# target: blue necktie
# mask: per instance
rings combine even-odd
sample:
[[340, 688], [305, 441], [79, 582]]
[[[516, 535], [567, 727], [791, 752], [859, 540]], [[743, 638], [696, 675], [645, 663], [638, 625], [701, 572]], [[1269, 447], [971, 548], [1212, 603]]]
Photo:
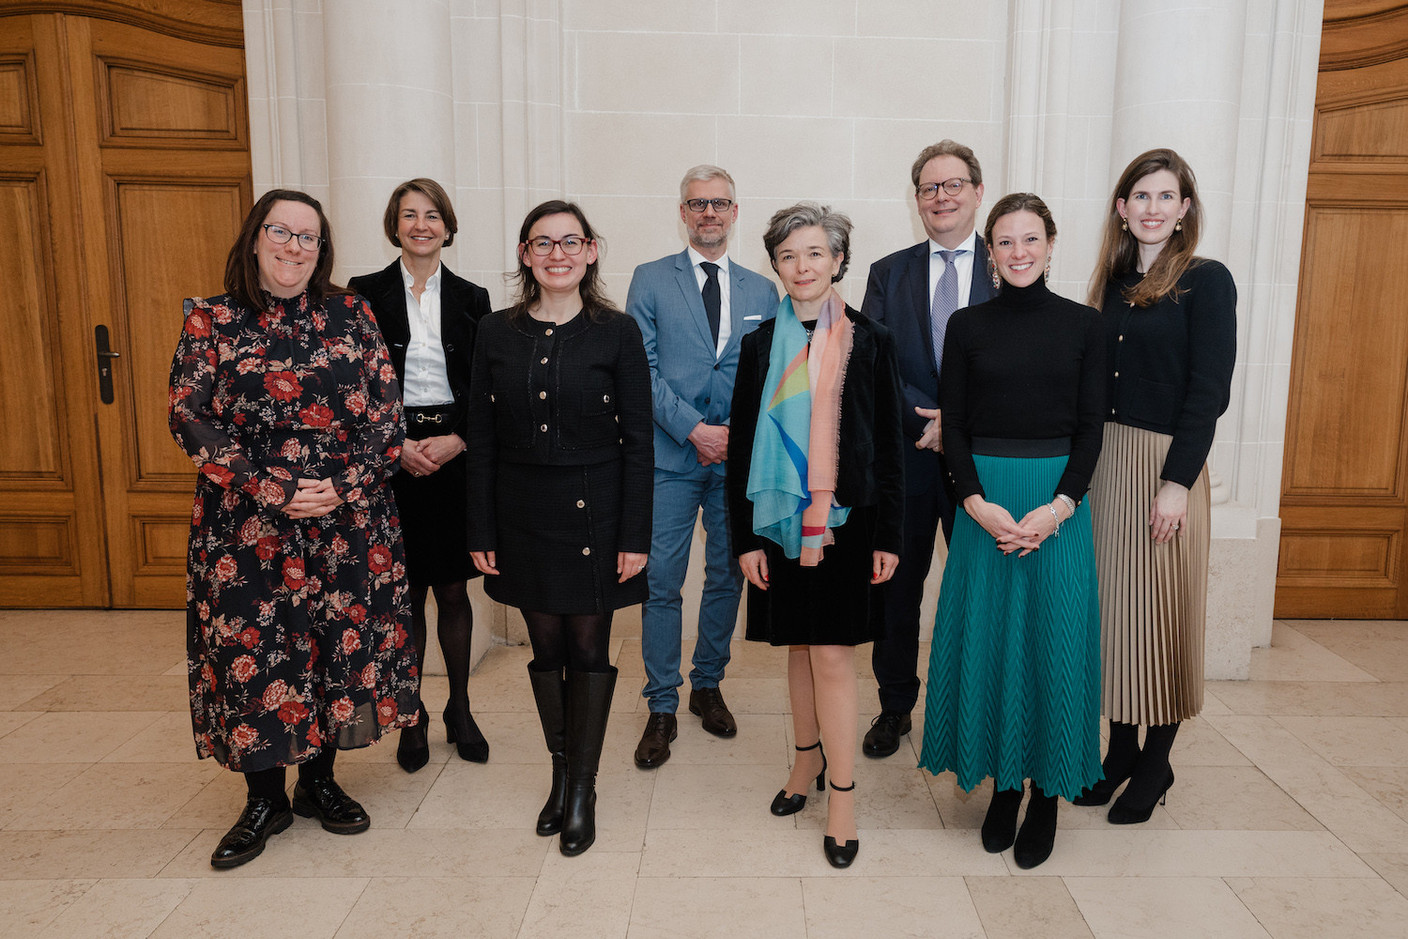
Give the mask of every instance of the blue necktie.
[[953, 259], [962, 251], [941, 249], [936, 252], [945, 263], [945, 267], [938, 281], [932, 299], [930, 312], [935, 366], [941, 372], [944, 339], [948, 322], [958, 305], [958, 278]]

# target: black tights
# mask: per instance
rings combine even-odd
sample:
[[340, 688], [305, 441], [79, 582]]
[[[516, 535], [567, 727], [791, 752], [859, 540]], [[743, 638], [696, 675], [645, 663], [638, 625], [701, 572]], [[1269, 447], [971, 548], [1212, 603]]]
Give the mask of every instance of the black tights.
[[[285, 767], [279, 766], [267, 770], [244, 773], [249, 798], [266, 798], [278, 803], [287, 804]], [[322, 749], [317, 756], [297, 766], [299, 781], [306, 783], [314, 779], [332, 776], [336, 752], [335, 747], [327, 746]]]
[[458, 581], [430, 586], [412, 586], [410, 592], [412, 616], [412, 632], [416, 649], [418, 672], [423, 676], [428, 637], [428, 628], [425, 608], [427, 593], [433, 590], [437, 609], [437, 635], [445, 663], [451, 701], [467, 699], [470, 664], [470, 642], [472, 630], [472, 610], [467, 594], [467, 581]]
[[563, 669], [588, 672], [601, 672], [610, 669], [609, 648], [612, 613], [598, 614], [552, 614], [523, 609], [521, 613], [525, 619], [534, 656], [534, 668], [540, 671]]

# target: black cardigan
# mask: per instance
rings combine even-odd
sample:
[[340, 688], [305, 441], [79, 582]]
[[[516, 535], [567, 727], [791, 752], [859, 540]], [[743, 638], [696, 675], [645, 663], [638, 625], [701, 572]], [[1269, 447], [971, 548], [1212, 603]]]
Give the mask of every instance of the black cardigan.
[[1178, 281], [1176, 299], [1168, 295], [1146, 308], [1131, 307], [1120, 291], [1143, 278], [1138, 272], [1115, 279], [1107, 286], [1103, 306], [1107, 345], [1107, 420], [1174, 436], [1159, 477], [1191, 488], [1201, 471], [1212, 446], [1217, 420], [1228, 407], [1236, 350], [1236, 287], [1227, 268], [1215, 260], [1197, 259]]
[[[452, 432], [467, 440], [467, 399], [470, 382], [470, 368], [476, 324], [492, 309], [487, 290], [454, 274], [442, 264], [441, 299], [441, 338], [449, 383], [459, 415]], [[348, 288], [365, 298], [371, 307], [387, 346], [399, 383], [404, 378], [406, 350], [410, 337], [410, 329], [405, 299], [405, 286], [398, 259], [380, 271], [351, 278]]]
[[639, 326], [630, 316], [612, 312], [595, 322], [585, 313], [558, 327], [526, 317], [511, 320], [505, 310], [483, 318], [475, 346], [469, 399], [468, 476], [470, 550], [496, 550], [495, 474], [517, 464], [576, 466], [622, 461], [623, 500], [618, 542], [620, 551], [646, 553], [650, 550], [654, 473], [653, 426], [650, 374]]
[[[890, 330], [847, 306], [846, 313], [854, 326], [854, 339], [842, 390], [838, 472], [835, 496], [838, 503], [845, 507], [877, 506], [877, 516], [873, 550], [901, 553], [904, 497], [904, 449], [908, 444], [902, 427], [902, 396], [897, 361]], [[733, 552], [736, 557], [764, 546], [762, 537], [753, 533], [753, 506], [746, 493], [755, 433], [762, 405], [761, 398], [769, 366], [775, 320], [767, 320], [743, 338], [733, 401], [726, 475]]]

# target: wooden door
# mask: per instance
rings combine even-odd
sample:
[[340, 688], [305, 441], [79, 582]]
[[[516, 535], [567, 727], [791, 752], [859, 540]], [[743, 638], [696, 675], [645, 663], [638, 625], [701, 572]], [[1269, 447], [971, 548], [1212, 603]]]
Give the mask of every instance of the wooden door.
[[[140, 11], [122, 16], [121, 4], [103, 3], [104, 17], [80, 15], [83, 3], [59, 4], [75, 13], [0, 15], [0, 229], [20, 236], [0, 239], [0, 273], [11, 286], [0, 355], [0, 526], [0, 606], [178, 607], [184, 605], [184, 566], [194, 469], [166, 430], [166, 385], [185, 295], [219, 292], [227, 249], [251, 200], [247, 106], [237, 6], [210, 0], [168, 4], [190, 22]], [[100, 332], [113, 356], [99, 358]], [[0, 14], [8, 7], [35, 7], [0, 0]]]
[[1408, 618], [1408, 304], [1408, 266], [1401, 262], [1408, 239], [1408, 8], [1369, 0], [1330, 0], [1326, 5], [1291, 374], [1281, 505], [1282, 524], [1275, 615], [1285, 617]]

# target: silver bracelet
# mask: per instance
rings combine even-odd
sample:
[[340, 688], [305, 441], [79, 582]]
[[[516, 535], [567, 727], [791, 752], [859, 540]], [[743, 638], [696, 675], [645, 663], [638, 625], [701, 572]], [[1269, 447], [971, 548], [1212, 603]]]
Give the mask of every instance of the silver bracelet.
[[1054, 505], [1048, 503], [1047, 508], [1051, 513], [1055, 522], [1055, 528], [1053, 531], [1053, 536], [1059, 535], [1059, 530], [1061, 525], [1061, 521]]
[[1058, 493], [1057, 498], [1066, 504], [1070, 512], [1068, 519], [1075, 514], [1077, 507], [1076, 501], [1071, 497], [1062, 493]]

